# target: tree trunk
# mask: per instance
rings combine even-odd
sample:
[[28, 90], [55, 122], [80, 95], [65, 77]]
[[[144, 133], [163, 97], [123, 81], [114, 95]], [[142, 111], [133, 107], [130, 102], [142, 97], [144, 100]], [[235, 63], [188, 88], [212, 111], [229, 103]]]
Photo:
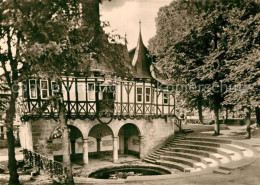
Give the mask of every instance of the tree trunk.
[[7, 133], [8, 151], [8, 167], [10, 175], [9, 182], [10, 185], [15, 185], [19, 184], [19, 176], [17, 172], [17, 162], [15, 156], [15, 138], [13, 132], [13, 122], [15, 115], [15, 104], [17, 96], [17, 93], [11, 92], [11, 97], [9, 103], [9, 109], [6, 110], [6, 116], [5, 125], [7, 129]]
[[219, 118], [219, 108], [214, 108], [214, 119], [215, 123], [214, 128], [214, 136], [216, 136], [220, 135], [220, 131]]
[[70, 146], [69, 131], [66, 118], [66, 114], [64, 105], [62, 100], [62, 102], [59, 102], [60, 106], [59, 118], [62, 130], [62, 141], [63, 159], [63, 167], [65, 170], [66, 175], [65, 184], [74, 184], [74, 181], [72, 173], [72, 168], [70, 156]]
[[7, 131], [8, 150], [8, 167], [10, 176], [9, 181], [9, 185], [15, 185], [19, 184], [19, 176], [17, 172], [17, 162], [15, 156], [15, 138], [13, 134], [13, 130], [12, 128], [8, 128]]
[[249, 140], [251, 137], [251, 126], [250, 128], [251, 124], [251, 109], [249, 106], [248, 111], [246, 114], [245, 120], [247, 127], [248, 136], [247, 137]]
[[198, 108], [199, 120], [202, 125], [203, 123], [203, 118], [202, 105], [202, 101], [199, 99], [197, 103], [198, 104]]
[[226, 107], [225, 113], [226, 112], [225, 124], [229, 123], [228, 122], [228, 114], [229, 116], [228, 112], [228, 108]]
[[259, 107], [255, 107], [255, 108], [256, 119], [257, 127], [260, 127], [260, 111]]
[[214, 101], [213, 109], [214, 111], [214, 118], [215, 122], [214, 131], [214, 136], [216, 136], [220, 135], [220, 131], [219, 118], [220, 102], [219, 94], [215, 94]]

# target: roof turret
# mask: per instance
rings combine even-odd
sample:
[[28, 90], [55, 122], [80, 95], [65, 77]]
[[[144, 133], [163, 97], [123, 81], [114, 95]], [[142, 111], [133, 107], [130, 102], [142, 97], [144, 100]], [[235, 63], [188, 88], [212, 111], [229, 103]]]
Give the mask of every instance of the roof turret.
[[[140, 26], [139, 35], [137, 46], [135, 49], [135, 51], [132, 60], [132, 65], [134, 69], [135, 73], [134, 76], [137, 78], [153, 78], [151, 77], [150, 68], [150, 62], [148, 56], [148, 51], [144, 44], [142, 39], [141, 26], [141, 20], [139, 23]], [[130, 56], [131, 54], [132, 51], [130, 51]]]

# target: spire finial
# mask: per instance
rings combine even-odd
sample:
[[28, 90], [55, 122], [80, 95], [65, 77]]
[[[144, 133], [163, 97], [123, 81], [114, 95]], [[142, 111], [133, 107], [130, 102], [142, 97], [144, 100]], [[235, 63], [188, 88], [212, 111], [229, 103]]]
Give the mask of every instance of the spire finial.
[[141, 33], [141, 20], [139, 20], [139, 29]]
[[127, 45], [127, 33], [125, 33], [125, 45]]

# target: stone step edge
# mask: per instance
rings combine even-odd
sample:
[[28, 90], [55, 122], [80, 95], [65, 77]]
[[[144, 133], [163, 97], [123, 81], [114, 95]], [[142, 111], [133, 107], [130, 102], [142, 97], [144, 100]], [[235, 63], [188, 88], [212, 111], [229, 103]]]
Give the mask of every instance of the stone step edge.
[[231, 174], [231, 171], [222, 169], [217, 168], [219, 169], [215, 169], [214, 168], [213, 173], [226, 174], [226, 175]]
[[[202, 170], [202, 167], [200, 166], [198, 166], [194, 163], [198, 162], [193, 160], [180, 157], [164, 156], [160, 156], [160, 160], [169, 161], [171, 162], [178, 163], [189, 166], [193, 168], [201, 168]], [[171, 159], [171, 158], [174, 159], [178, 160], [176, 161], [169, 160]], [[185, 164], [185, 162], [189, 163], [190, 164]]]
[[[191, 172], [192, 169], [196, 169], [197, 168], [193, 168], [184, 164], [175, 162], [168, 161], [162, 160], [157, 160], [155, 164], [161, 165], [164, 166], [166, 165], [167, 167], [167, 165], [174, 166], [173, 168], [178, 170], [181, 171], [186, 172], [184, 173], [188, 172]], [[177, 167], [179, 168], [176, 168]]]
[[[201, 162], [207, 165], [208, 164], [212, 164], [212, 162], [210, 161], [208, 161], [202, 158], [206, 158], [205, 156], [202, 156], [194, 154], [181, 152], [174, 152], [168, 151], [166, 152], [165, 152], [164, 156], [172, 156], [181, 157], [185, 159], [189, 159], [199, 162]], [[186, 157], [187, 156], [193, 157], [193, 159], [192, 158]], [[195, 160], [194, 158], [196, 158], [199, 160]], [[177, 154], [175, 155], [170, 155], [172, 154]], [[206, 157], [208, 158], [212, 159], [210, 157]], [[179, 154], [182, 156], [177, 155]]]

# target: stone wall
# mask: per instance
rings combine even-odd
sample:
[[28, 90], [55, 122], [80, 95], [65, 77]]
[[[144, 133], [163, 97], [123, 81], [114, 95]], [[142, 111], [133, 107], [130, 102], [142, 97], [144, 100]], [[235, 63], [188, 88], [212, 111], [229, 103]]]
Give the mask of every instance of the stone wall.
[[38, 119], [40, 120], [26, 122], [21, 125], [21, 133], [20, 131], [21, 138], [21, 143], [22, 147], [48, 156], [52, 158], [53, 153], [52, 148], [52, 143], [50, 139], [51, 135], [56, 128], [58, 127], [58, 123], [56, 121], [52, 120]]
[[[141, 149], [142, 147], [142, 154], [143, 156], [147, 155], [160, 145], [170, 136], [174, 134], [174, 125], [172, 121], [160, 118], [157, 119], [149, 120], [142, 119], [138, 120], [134, 119], [134, 120], [130, 119], [124, 120], [123, 119], [119, 120], [114, 120], [108, 125], [111, 129], [113, 133], [113, 137], [118, 137], [119, 130], [126, 124], [130, 123], [136, 126], [137, 130], [139, 130], [139, 136], [141, 136], [142, 140]], [[22, 141], [23, 145], [28, 147], [32, 141], [34, 151], [41, 153], [45, 155], [51, 156], [53, 155], [52, 146], [52, 142], [49, 140], [54, 130], [59, 126], [57, 122], [53, 120], [49, 120], [39, 119], [40, 120], [27, 122], [26, 125], [23, 129], [23, 132], [27, 132], [27, 136], [31, 135], [31, 141], [27, 138]], [[78, 128], [81, 132], [84, 138], [89, 138], [91, 142], [89, 135], [89, 131], [95, 126], [99, 124], [97, 120], [93, 121], [86, 119], [88, 120], [70, 120], [68, 123]], [[93, 152], [96, 150], [91, 151], [91, 146], [89, 152]], [[136, 141], [140, 137], [135, 137]], [[106, 148], [105, 150], [110, 150], [110, 148]], [[137, 150], [135, 145], [134, 151]]]
[[[113, 135], [118, 138], [118, 134], [121, 127], [128, 123], [134, 124], [139, 130], [140, 134], [143, 138], [143, 142], [142, 147], [143, 151], [143, 155], [146, 155], [153, 151], [156, 147], [163, 143], [168, 137], [174, 134], [174, 126], [173, 122], [169, 119], [167, 120], [161, 118], [155, 119], [154, 119], [150, 121], [149, 120], [141, 119], [140, 120], [134, 119], [135, 120], [130, 119], [124, 120], [123, 119], [119, 120], [114, 120], [109, 124], [108, 125], [111, 129], [113, 131]], [[101, 124], [96, 121], [98, 120], [93, 121], [89, 120], [77, 120], [73, 121], [70, 121], [70, 124], [75, 126], [79, 128], [83, 134], [83, 138], [87, 138], [89, 132], [95, 125], [99, 124]]]

